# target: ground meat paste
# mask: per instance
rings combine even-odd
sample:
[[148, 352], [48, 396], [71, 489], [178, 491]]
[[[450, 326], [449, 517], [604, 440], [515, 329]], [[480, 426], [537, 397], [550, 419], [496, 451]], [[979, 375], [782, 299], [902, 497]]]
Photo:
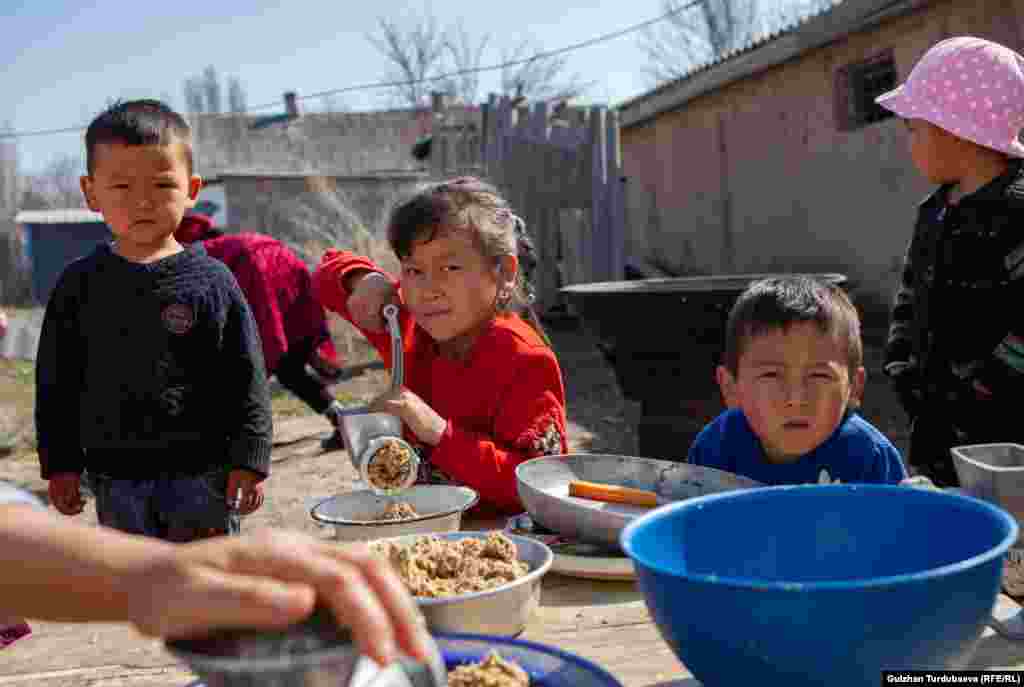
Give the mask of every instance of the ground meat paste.
[[448, 673], [448, 687], [529, 687], [529, 676], [521, 667], [502, 658], [493, 649], [482, 662], [458, 666]]
[[387, 506], [383, 512], [374, 519], [378, 521], [396, 521], [410, 519], [419, 517], [419, 515], [412, 505], [406, 502], [393, 502]]
[[432, 535], [419, 537], [409, 546], [386, 541], [377, 542], [372, 547], [386, 555], [412, 595], [422, 597], [445, 597], [481, 591], [497, 587], [526, 575], [529, 569], [527, 564], [518, 560], [515, 544], [499, 532], [490, 532], [485, 539], [471, 538], [448, 540]]
[[380, 489], [394, 489], [402, 486], [407, 480], [412, 469], [412, 456], [410, 450], [404, 443], [394, 439], [384, 442], [371, 458], [367, 470], [371, 485]]

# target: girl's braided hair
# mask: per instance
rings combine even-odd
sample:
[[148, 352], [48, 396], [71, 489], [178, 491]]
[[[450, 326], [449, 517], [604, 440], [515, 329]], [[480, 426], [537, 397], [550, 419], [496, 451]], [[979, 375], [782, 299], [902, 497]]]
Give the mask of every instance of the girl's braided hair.
[[550, 346], [549, 340], [532, 305], [536, 298], [532, 277], [538, 262], [535, 247], [522, 219], [513, 213], [508, 203], [493, 186], [468, 175], [430, 185], [396, 207], [391, 214], [387, 231], [388, 243], [400, 260], [410, 257], [415, 242], [434, 240], [439, 230], [469, 228], [482, 254], [496, 262], [506, 256], [517, 256], [519, 268], [513, 288], [507, 294], [500, 291], [496, 306], [499, 312], [516, 312], [529, 322]]

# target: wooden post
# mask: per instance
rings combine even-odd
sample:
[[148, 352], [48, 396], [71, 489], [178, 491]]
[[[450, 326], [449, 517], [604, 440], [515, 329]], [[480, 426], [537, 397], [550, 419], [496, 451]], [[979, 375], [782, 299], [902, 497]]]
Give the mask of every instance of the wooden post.
[[550, 104], [545, 101], [534, 104], [529, 123], [529, 134], [533, 142], [538, 143], [547, 143], [549, 139], [549, 135], [550, 129], [548, 121], [550, 116]]
[[481, 154], [484, 175], [488, 177], [493, 174], [493, 169], [496, 164], [496, 137], [499, 101], [498, 94], [491, 93], [488, 98], [488, 102], [483, 107], [481, 142], [482, 149]]
[[607, 120], [607, 171], [606, 182], [608, 205], [609, 266], [612, 280], [620, 280], [625, 278], [625, 235], [624, 196], [619, 123], [619, 113], [615, 110], [609, 110]]
[[283, 94], [286, 113], [290, 119], [294, 119], [298, 117], [299, 113], [297, 101], [297, 94], [293, 91], [288, 91]]
[[600, 106], [593, 106], [590, 115], [590, 147], [592, 151], [590, 192], [591, 226], [592, 235], [589, 244], [591, 251], [589, 268], [592, 281], [606, 281], [609, 277], [609, 258], [608, 253], [606, 199], [607, 162], [605, 141], [606, 129], [606, 110]]

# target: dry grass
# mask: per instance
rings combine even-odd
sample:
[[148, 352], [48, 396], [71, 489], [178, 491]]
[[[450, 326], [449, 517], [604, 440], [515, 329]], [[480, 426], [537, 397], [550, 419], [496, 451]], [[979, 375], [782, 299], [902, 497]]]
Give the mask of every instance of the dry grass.
[[34, 364], [30, 361], [0, 359], [0, 456], [34, 451], [35, 436], [33, 415], [35, 391], [34, 386]]

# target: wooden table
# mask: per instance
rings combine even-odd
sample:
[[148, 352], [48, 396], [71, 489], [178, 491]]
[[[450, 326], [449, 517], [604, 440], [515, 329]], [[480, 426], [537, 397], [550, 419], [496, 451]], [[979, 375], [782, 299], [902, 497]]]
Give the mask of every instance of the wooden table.
[[[701, 683], [694, 678], [662, 639], [648, 613], [641, 593], [634, 583], [585, 580], [549, 573], [544, 578], [540, 607], [520, 638], [550, 645], [576, 654], [601, 666], [628, 687], [700, 687]], [[1009, 668], [1024, 670], [1024, 642], [1005, 641], [991, 629], [986, 629], [969, 669]], [[467, 521], [464, 530], [496, 529], [497, 523], [486, 521]], [[1000, 595], [999, 604], [1015, 604], [1008, 596]]]

